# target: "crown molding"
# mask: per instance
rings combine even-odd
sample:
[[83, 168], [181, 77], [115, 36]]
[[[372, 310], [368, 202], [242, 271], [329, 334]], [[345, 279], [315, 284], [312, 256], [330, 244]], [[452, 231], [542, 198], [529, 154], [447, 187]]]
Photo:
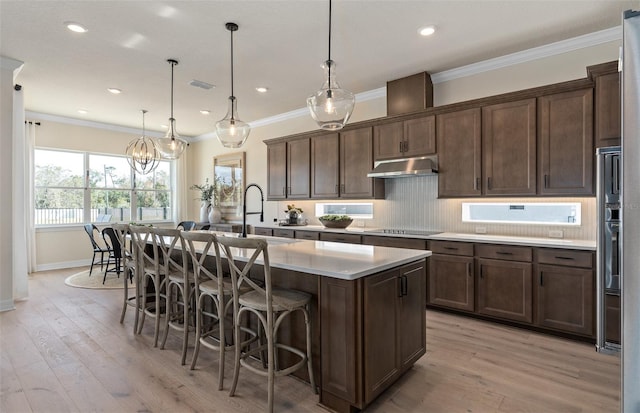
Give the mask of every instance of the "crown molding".
[[[78, 126], [88, 127], [116, 132], [138, 135], [142, 134], [142, 129], [128, 127], [104, 123], [67, 117], [30, 111], [25, 111], [25, 118], [32, 120], [48, 121]], [[165, 136], [165, 133], [145, 130], [145, 136], [160, 138]], [[191, 137], [187, 136], [180, 136], [188, 141], [191, 141]]]
[[11, 58], [4, 56], [0, 56], [0, 69], [5, 70], [14, 70], [20, 68], [24, 63], [24, 62]]
[[453, 69], [440, 72], [431, 75], [432, 82], [436, 84], [489, 71], [557, 55], [622, 39], [622, 26], [617, 26], [612, 28], [545, 45], [515, 53], [483, 61]]

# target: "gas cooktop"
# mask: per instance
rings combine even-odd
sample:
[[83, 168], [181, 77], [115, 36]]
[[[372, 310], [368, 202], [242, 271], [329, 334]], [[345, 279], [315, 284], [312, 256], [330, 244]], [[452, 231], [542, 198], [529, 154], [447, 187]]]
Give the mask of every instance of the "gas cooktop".
[[392, 234], [405, 235], [409, 235], [428, 236], [438, 234], [442, 231], [421, 230], [401, 229], [375, 229], [373, 230], [367, 230], [364, 232], [371, 233]]

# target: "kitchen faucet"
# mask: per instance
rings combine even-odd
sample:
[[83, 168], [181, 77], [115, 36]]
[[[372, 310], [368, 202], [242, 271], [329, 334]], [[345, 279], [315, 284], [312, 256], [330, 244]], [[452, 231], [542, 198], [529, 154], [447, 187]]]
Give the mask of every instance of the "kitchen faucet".
[[[243, 221], [241, 238], [247, 238], [246, 223], [246, 216], [252, 214], [260, 214], [260, 222], [264, 222], [264, 197], [262, 188], [258, 184], [253, 183], [246, 186], [244, 193], [243, 204]], [[260, 191], [261, 197], [261, 212], [247, 212], [247, 191], [252, 187], [256, 187]]]

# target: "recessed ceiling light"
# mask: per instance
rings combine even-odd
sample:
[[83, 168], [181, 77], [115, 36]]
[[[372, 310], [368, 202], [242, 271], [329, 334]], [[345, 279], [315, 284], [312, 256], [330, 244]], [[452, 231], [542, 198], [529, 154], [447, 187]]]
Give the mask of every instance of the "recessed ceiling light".
[[87, 114], [88, 112], [88, 110], [84, 109], [80, 109], [79, 108], [78, 113], [83, 114]]
[[268, 90], [268, 88], [264, 87], [256, 87], [255, 90], [261, 93], [266, 93]]
[[429, 36], [435, 33], [435, 27], [433, 26], [426, 26], [428, 27], [424, 27], [418, 30], [419, 34], [423, 36]]
[[74, 32], [80, 33], [84, 33], [88, 31], [85, 27], [80, 24], [75, 22], [68, 21], [64, 23], [64, 24], [68, 29]]
[[208, 110], [200, 110], [200, 113], [204, 115], [209, 115], [211, 112]]
[[123, 92], [120, 89], [116, 88], [109, 88], [107, 89], [110, 93], [115, 94], [119, 94]]

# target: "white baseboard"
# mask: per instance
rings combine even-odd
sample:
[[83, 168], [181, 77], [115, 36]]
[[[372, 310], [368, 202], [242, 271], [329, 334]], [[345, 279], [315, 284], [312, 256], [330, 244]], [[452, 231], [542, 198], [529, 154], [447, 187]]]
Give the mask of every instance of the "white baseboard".
[[0, 312], [8, 311], [16, 309], [13, 301], [12, 299], [10, 300], [1, 300], [0, 303]]
[[82, 260], [63, 262], [52, 263], [37, 265], [35, 272], [61, 269], [70, 268], [87, 266], [91, 265], [91, 260], [89, 259], [87, 260]]

